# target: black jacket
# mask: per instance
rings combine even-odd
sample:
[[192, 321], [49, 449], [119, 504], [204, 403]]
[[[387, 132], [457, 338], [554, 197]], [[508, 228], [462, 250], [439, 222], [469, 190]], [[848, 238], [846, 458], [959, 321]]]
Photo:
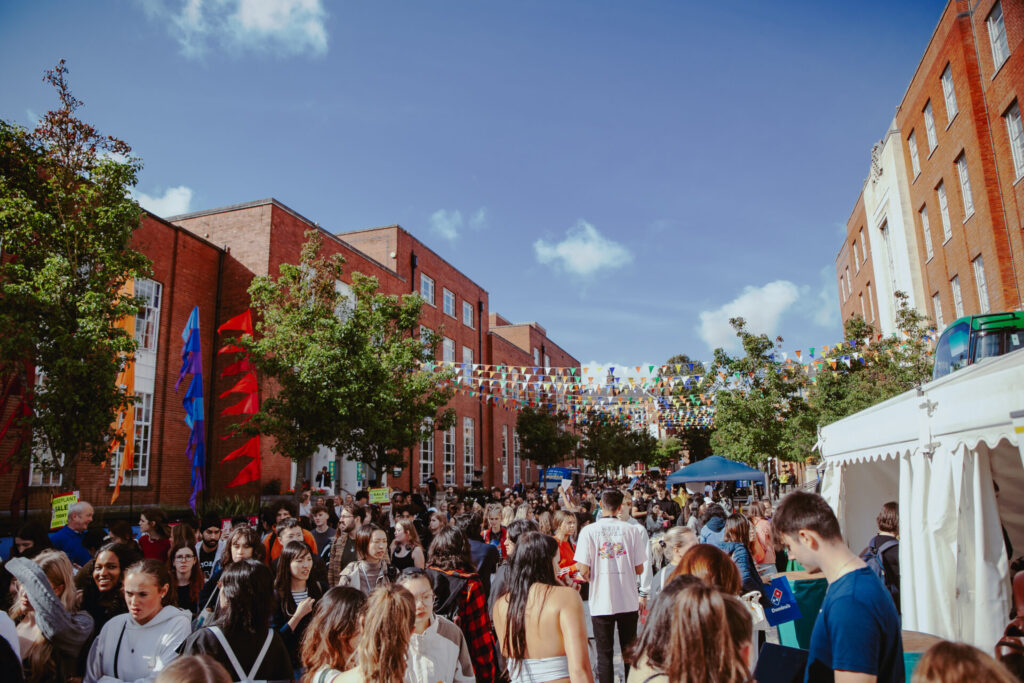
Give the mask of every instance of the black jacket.
[[[254, 679], [272, 681], [293, 681], [294, 671], [288, 651], [280, 636], [274, 630], [270, 646]], [[240, 681], [226, 653], [218, 640], [208, 627], [204, 627], [191, 634], [183, 643], [180, 650], [181, 655], [209, 655], [224, 666], [234, 681]], [[228, 641], [241, 667], [247, 672], [254, 663], [263, 645], [265, 636], [247, 633], [239, 635], [225, 634]]]

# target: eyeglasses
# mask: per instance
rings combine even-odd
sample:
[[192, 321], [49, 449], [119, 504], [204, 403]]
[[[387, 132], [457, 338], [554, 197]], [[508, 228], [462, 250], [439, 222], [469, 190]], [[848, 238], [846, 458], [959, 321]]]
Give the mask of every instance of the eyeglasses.
[[191, 555], [187, 556], [178, 556], [174, 558], [174, 562], [190, 562], [195, 561], [195, 557]]
[[426, 606], [433, 604], [435, 597], [432, 593], [428, 594], [423, 594], [414, 596], [415, 601], [420, 603]]

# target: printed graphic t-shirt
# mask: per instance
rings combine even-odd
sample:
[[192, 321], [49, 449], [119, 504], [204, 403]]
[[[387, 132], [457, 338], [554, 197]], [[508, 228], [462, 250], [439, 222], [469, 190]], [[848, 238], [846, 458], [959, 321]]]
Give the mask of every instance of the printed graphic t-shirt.
[[647, 535], [642, 526], [626, 523], [611, 517], [601, 517], [595, 523], [584, 527], [580, 532], [574, 558], [575, 562], [587, 565], [590, 569], [590, 610], [592, 615], [607, 615], [639, 611], [639, 598], [635, 566], [643, 564], [647, 558]]

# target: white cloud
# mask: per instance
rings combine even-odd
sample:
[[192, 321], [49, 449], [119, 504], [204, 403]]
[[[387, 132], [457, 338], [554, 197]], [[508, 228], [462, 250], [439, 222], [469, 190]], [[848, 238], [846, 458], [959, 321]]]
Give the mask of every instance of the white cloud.
[[627, 248], [601, 235], [594, 226], [581, 218], [575, 225], [567, 231], [566, 236], [561, 242], [551, 243], [539, 238], [534, 244], [534, 252], [539, 263], [560, 268], [576, 276], [587, 277], [605, 268], [612, 269], [622, 267], [633, 261], [633, 255]]
[[178, 0], [174, 2], [162, 0], [142, 0], [147, 14], [153, 19], [166, 25], [169, 32], [180, 43], [183, 54], [191, 58], [201, 57], [215, 43], [231, 51], [275, 52], [290, 55], [310, 54], [318, 57], [327, 53], [328, 39], [325, 25], [326, 13], [321, 0]]
[[42, 120], [32, 109], [26, 109], [25, 114], [30, 128], [36, 128]]
[[431, 214], [429, 219], [432, 231], [441, 237], [453, 242], [458, 236], [463, 227], [468, 227], [474, 230], [481, 230], [487, 226], [487, 211], [485, 207], [481, 207], [475, 211], [466, 222], [461, 211], [456, 209], [452, 210], [440, 209]]
[[137, 193], [136, 199], [143, 208], [160, 217], [167, 217], [187, 213], [189, 209], [193, 193], [191, 189], [185, 186], [180, 186], [167, 189], [162, 197], [148, 195], [144, 193]]
[[699, 316], [700, 320], [697, 330], [699, 335], [711, 349], [719, 347], [733, 351], [740, 350], [740, 342], [729, 322], [729, 318], [740, 317], [746, 319], [748, 330], [757, 333], [765, 333], [771, 336], [777, 335], [779, 321], [783, 313], [793, 305], [801, 296], [801, 289], [793, 283], [785, 280], [776, 280], [760, 287], [747, 286], [739, 296], [715, 310], [701, 312]]
[[817, 293], [813, 298], [808, 297], [813, 303], [812, 307], [808, 312], [812, 321], [821, 327], [834, 327], [840, 324], [839, 302], [834, 267], [826, 266], [819, 271], [820, 283]]

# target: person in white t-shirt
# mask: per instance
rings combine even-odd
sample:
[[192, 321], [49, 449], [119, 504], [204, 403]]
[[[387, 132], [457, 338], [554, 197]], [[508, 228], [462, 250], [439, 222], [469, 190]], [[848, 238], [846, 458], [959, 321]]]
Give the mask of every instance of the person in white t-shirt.
[[[586, 526], [580, 531], [574, 559], [582, 577], [590, 582], [589, 603], [597, 651], [599, 683], [614, 683], [613, 656], [613, 638], [617, 627], [620, 647], [623, 652], [636, 637], [640, 601], [636, 576], [642, 574], [647, 557], [647, 535], [643, 527], [621, 521], [617, 515], [623, 503], [623, 495], [619, 490], [610, 489], [603, 492], [600, 503], [601, 515], [594, 524]], [[628, 666], [624, 672], [628, 677]]]

